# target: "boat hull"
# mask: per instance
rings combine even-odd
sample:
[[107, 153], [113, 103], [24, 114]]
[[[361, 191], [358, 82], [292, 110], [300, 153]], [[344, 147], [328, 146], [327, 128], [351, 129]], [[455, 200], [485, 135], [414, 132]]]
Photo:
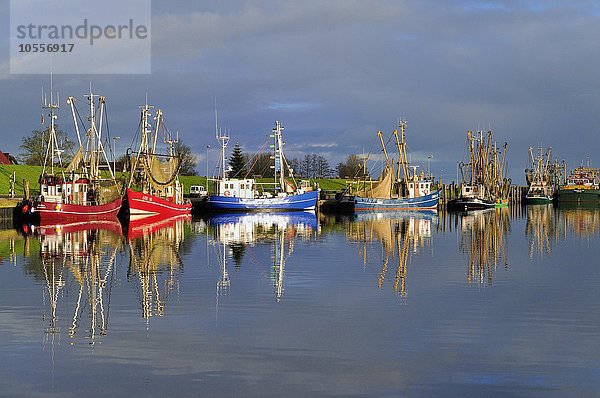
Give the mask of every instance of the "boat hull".
[[265, 198], [256, 198], [250, 199], [217, 195], [210, 195], [206, 203], [207, 209], [215, 211], [294, 211], [315, 210], [320, 191], [316, 190], [295, 195], [291, 195], [283, 197]]
[[529, 204], [533, 205], [538, 204], [548, 204], [552, 203], [553, 199], [551, 196], [537, 195], [533, 196], [535, 195], [529, 196], [529, 195], [525, 197], [525, 201], [529, 206]]
[[395, 198], [389, 199], [365, 198], [356, 196], [352, 199], [354, 207], [354, 211], [391, 211], [414, 210], [436, 210], [439, 202], [439, 190], [430, 194], [414, 198]]
[[463, 198], [461, 197], [450, 202], [448, 207], [452, 210], [461, 211], [467, 211], [488, 209], [497, 207], [495, 202], [489, 201], [477, 198]]
[[123, 199], [119, 198], [111, 202], [101, 205], [85, 205], [58, 203], [42, 201], [37, 202], [33, 204], [31, 214], [39, 219], [40, 225], [44, 225], [61, 224], [69, 222], [102, 220], [115, 219], [121, 208]]
[[508, 207], [509, 203], [509, 199], [507, 198], [503, 199], [497, 199], [497, 201], [495, 203], [495, 208], [501, 208]]
[[564, 204], [577, 204], [596, 205], [600, 205], [600, 190], [596, 189], [559, 189], [558, 194], [558, 202]]
[[180, 215], [191, 214], [192, 207], [191, 203], [178, 204], [153, 195], [151, 195], [129, 189], [126, 190], [125, 200], [121, 214], [132, 219], [137, 219], [144, 218], [156, 215], [161, 215], [167, 217]]

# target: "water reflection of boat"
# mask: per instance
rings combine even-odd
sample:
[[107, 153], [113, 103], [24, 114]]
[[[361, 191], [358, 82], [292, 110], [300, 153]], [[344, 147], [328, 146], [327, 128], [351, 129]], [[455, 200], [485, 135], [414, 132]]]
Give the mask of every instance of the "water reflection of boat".
[[179, 275], [183, 270], [183, 263], [179, 253], [185, 236], [185, 225], [191, 221], [191, 215], [180, 215], [168, 218], [157, 216], [151, 216], [138, 222], [130, 221], [127, 231], [127, 237], [130, 253], [130, 261], [127, 275], [129, 280], [139, 283], [138, 292], [143, 318], [148, 319], [154, 316], [164, 316], [165, 303], [170, 293], [177, 288]]
[[261, 213], [239, 214], [217, 214], [210, 217], [208, 221], [210, 226], [213, 227], [215, 241], [219, 246], [218, 252], [221, 269], [221, 276], [217, 284], [217, 297], [228, 293], [231, 281], [227, 270], [227, 256], [231, 256], [238, 267], [247, 247], [263, 243], [273, 244], [273, 266], [271, 276], [274, 285], [277, 301], [281, 301], [283, 294], [283, 285], [286, 254], [291, 255], [293, 251], [295, 238], [309, 239], [317, 234], [319, 228], [315, 212], [290, 212], [288, 213]]
[[134, 240], [141, 237], [151, 235], [160, 230], [166, 227], [171, 227], [176, 224], [183, 224], [192, 220], [191, 214], [182, 214], [170, 217], [159, 214], [150, 216], [140, 219], [131, 219], [123, 223], [123, 230], [128, 240]]
[[75, 338], [82, 315], [87, 312], [89, 320], [86, 337], [92, 345], [98, 335], [104, 335], [107, 331], [111, 289], [114, 281], [114, 270], [117, 254], [122, 244], [121, 230], [109, 222], [105, 223], [99, 222], [86, 229], [80, 223], [61, 225], [46, 228], [42, 227], [36, 229], [34, 235], [39, 241], [40, 247], [41, 271], [33, 267], [34, 272], [41, 272], [46, 283], [46, 289], [50, 305], [50, 319], [45, 332], [49, 334], [59, 333], [57, 309], [61, 290], [73, 286], [67, 282], [67, 269], [78, 286], [77, 298], [69, 329], [69, 337]]
[[363, 243], [360, 252], [363, 259], [363, 267], [367, 266], [369, 245], [376, 241], [381, 243], [383, 251], [382, 266], [378, 279], [378, 287], [382, 288], [386, 278], [390, 262], [397, 258], [398, 263], [392, 289], [405, 299], [407, 295], [406, 283], [407, 267], [411, 254], [418, 254], [421, 249], [432, 245], [432, 225], [438, 222], [437, 211], [420, 211], [416, 212], [406, 211], [397, 212], [369, 212], [357, 214], [353, 222], [347, 224], [347, 237], [351, 242]]
[[580, 238], [589, 238], [595, 235], [600, 235], [600, 209], [597, 207], [582, 207], [576, 206], [564, 208], [564, 205], [558, 213], [557, 228], [564, 228], [564, 234], [573, 234]]
[[550, 254], [552, 246], [552, 240], [558, 233], [555, 223], [555, 219], [553, 207], [549, 204], [544, 205], [527, 206], [526, 234], [529, 240], [529, 258], [533, 257], [534, 252], [538, 251], [540, 255], [546, 254], [546, 255]]
[[116, 235], [122, 235], [122, 230], [121, 225], [116, 218], [113, 220], [95, 220], [87, 222], [77, 222], [65, 224], [53, 224], [36, 226], [32, 225], [28, 227], [30, 232], [38, 236], [58, 235], [63, 236], [66, 234], [71, 235], [75, 233], [93, 230], [100, 230], [109, 231]]
[[469, 254], [469, 260], [467, 274], [467, 280], [469, 284], [476, 283], [483, 284], [486, 280], [489, 285], [492, 285], [493, 275], [500, 260], [506, 268], [508, 263], [505, 243], [505, 239], [510, 229], [510, 215], [507, 208], [478, 211], [461, 215], [461, 241], [460, 250]]

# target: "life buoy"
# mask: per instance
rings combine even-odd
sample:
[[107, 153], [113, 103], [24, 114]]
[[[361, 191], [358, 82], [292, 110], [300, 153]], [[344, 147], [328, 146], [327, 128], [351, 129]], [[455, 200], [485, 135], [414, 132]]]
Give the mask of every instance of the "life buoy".
[[225, 190], [224, 192], [224, 196], [225, 196], [229, 197], [231, 194], [229, 190]]

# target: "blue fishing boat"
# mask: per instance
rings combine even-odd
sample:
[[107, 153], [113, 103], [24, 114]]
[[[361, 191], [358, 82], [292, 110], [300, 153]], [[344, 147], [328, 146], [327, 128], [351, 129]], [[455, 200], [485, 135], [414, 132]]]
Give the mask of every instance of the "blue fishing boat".
[[[216, 181], [217, 193], [209, 195], [206, 205], [208, 209], [215, 211], [298, 211], [315, 210], [319, 196], [319, 189], [311, 187], [306, 184], [300, 187], [295, 183], [292, 169], [287, 164], [283, 151], [282, 131], [284, 126], [276, 120], [272, 135], [274, 142], [274, 182], [269, 184], [258, 183], [253, 179], [227, 178], [225, 163], [225, 150], [229, 137], [218, 132], [217, 138], [220, 142], [222, 151], [221, 158], [223, 175]], [[291, 182], [285, 178], [287, 170]]]
[[436, 210], [439, 202], [439, 192], [435, 190], [435, 192], [420, 196], [411, 198], [389, 198], [391, 199], [376, 198], [354, 197], [354, 211], [380, 211], [385, 210], [389, 211], [412, 210]]
[[389, 159], [381, 130], [378, 134], [385, 158], [385, 167], [378, 181], [374, 183], [366, 180], [356, 191], [354, 195], [343, 201], [342, 208], [352, 207], [353, 211], [388, 211], [411, 210], [436, 210], [439, 202], [439, 192], [435, 187], [431, 174], [417, 173], [417, 166], [409, 166], [405, 138], [406, 121], [402, 120], [399, 125], [400, 129], [400, 137], [397, 129], [393, 131], [399, 155], [397, 174], [394, 170], [393, 162]]
[[[278, 197], [271, 197], [267, 196], [261, 197], [253, 197], [253, 195], [246, 197], [218, 195], [210, 195], [207, 204], [209, 208], [213, 210], [234, 211], [302, 211], [315, 209], [319, 194], [318, 190], [301, 193], [288, 194]], [[230, 188], [229, 190], [220, 192], [229, 192], [229, 195], [236, 194], [235, 190]], [[253, 189], [253, 183], [247, 181], [246, 185]], [[229, 185], [235, 186], [235, 183], [229, 182]]]

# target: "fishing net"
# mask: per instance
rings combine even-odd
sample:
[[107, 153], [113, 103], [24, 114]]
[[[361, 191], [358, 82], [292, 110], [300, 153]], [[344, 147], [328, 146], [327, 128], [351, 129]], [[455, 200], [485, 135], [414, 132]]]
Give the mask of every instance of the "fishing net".
[[142, 169], [148, 178], [147, 181], [155, 191], [162, 191], [164, 187], [170, 185], [177, 178], [181, 165], [181, 161], [179, 157], [164, 157], [148, 155], [143, 155], [136, 159], [133, 155], [131, 161], [134, 165], [138, 161]]
[[78, 150], [77, 150], [70, 163], [67, 167], [65, 171], [67, 173], [71, 173], [71, 172], [80, 170], [80, 169], [84, 162], [84, 158], [83, 147], [80, 146]]
[[356, 196], [371, 198], [382, 198], [386, 199], [391, 197], [391, 192], [393, 184], [394, 176], [393, 169], [390, 167], [386, 167], [384, 170], [377, 183], [368, 190], [362, 192], [358, 192]]
[[111, 181], [102, 181], [98, 189], [98, 204], [104, 204], [109, 203], [115, 200], [120, 197], [120, 193], [118, 187]]

